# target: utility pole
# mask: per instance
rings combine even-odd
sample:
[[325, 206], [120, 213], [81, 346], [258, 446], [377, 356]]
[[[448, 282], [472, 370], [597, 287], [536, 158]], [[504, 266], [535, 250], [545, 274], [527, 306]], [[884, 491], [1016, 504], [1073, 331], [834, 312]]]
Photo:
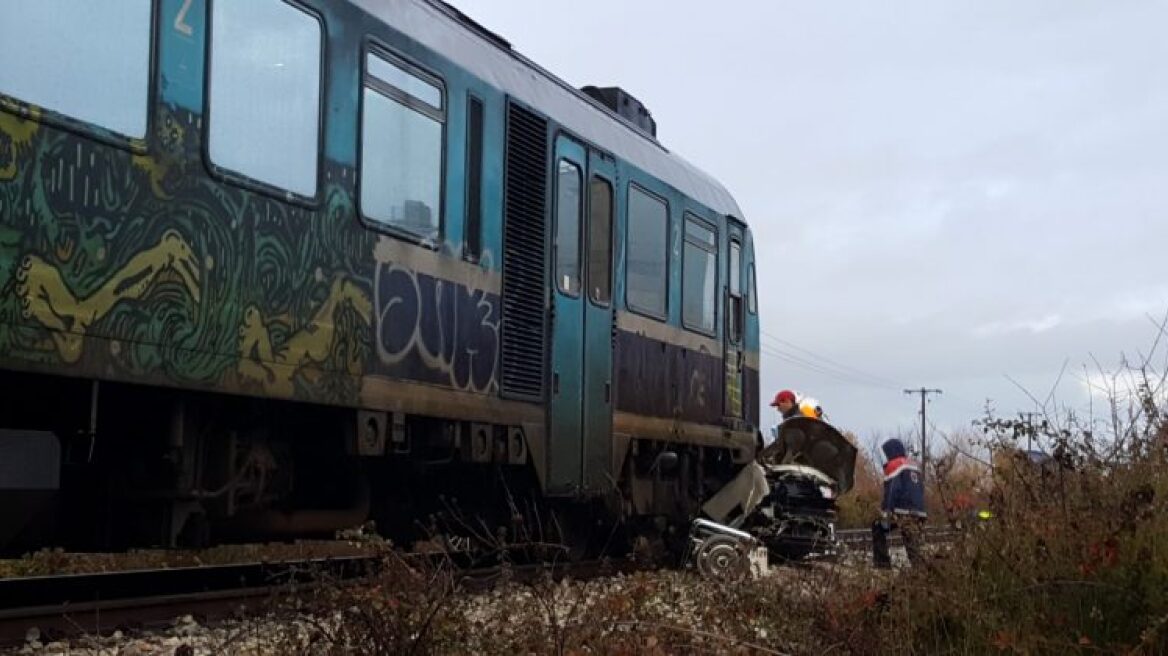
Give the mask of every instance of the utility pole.
[[1030, 453], [1032, 450], [1032, 442], [1034, 434], [1034, 418], [1040, 414], [1035, 412], [1019, 412], [1019, 417], [1025, 417], [1027, 421], [1027, 459], [1031, 458]]
[[907, 394], [920, 394], [921, 400], [921, 434], [922, 484], [926, 476], [928, 461], [928, 454], [926, 437], [927, 433], [926, 412], [926, 398], [929, 393], [940, 394], [943, 392], [939, 389], [927, 389], [923, 387], [922, 388], [913, 390], [909, 389], [903, 390]]

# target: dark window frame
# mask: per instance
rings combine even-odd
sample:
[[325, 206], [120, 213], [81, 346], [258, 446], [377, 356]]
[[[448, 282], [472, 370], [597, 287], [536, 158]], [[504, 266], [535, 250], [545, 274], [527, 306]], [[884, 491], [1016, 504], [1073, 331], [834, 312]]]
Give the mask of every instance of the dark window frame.
[[[446, 236], [446, 197], [448, 177], [449, 95], [445, 80], [441, 75], [417, 63], [390, 47], [374, 36], [366, 36], [360, 54], [360, 75], [358, 93], [356, 167], [356, 180], [354, 196], [357, 217], [363, 226], [375, 232], [436, 251], [440, 250]], [[370, 75], [367, 68], [368, 57], [371, 53], [384, 59], [423, 79], [435, 84], [440, 90], [442, 102], [441, 119], [418, 107], [429, 109], [429, 105], [415, 101], [403, 102], [390, 94], [386, 99], [399, 102], [409, 109], [413, 109], [438, 121], [441, 126], [439, 200], [437, 234], [433, 241], [415, 233], [383, 223], [366, 215], [361, 203], [362, 167], [365, 155], [364, 134], [363, 130], [365, 110], [364, 92]], [[385, 96], [380, 87], [389, 86], [375, 77], [378, 83], [372, 90]]]
[[320, 208], [324, 197], [322, 181], [324, 165], [323, 158], [327, 101], [329, 49], [327, 25], [324, 15], [316, 9], [299, 0], [280, 0], [285, 4], [306, 14], [316, 20], [320, 28], [320, 57], [318, 77], [319, 91], [317, 115], [316, 181], [314, 196], [306, 196], [257, 179], [214, 163], [210, 153], [210, 126], [212, 118], [210, 111], [213, 72], [212, 59], [214, 22], [213, 4], [217, 2], [232, 0], [208, 0], [206, 10], [206, 33], [203, 93], [203, 115], [201, 135], [201, 157], [212, 176], [224, 182], [260, 193], [273, 198], [312, 209]]
[[[612, 306], [614, 273], [615, 232], [614, 228], [616, 216], [616, 187], [613, 181], [606, 175], [592, 171], [589, 177], [588, 196], [588, 258], [586, 262], [585, 285], [588, 290], [588, 299], [595, 307], [607, 309]], [[602, 301], [595, 298], [592, 293], [593, 287], [591, 283], [592, 275], [592, 221], [593, 217], [592, 198], [592, 184], [599, 181], [607, 186], [609, 192], [608, 213], [607, 272], [607, 298]]]
[[[669, 200], [664, 196], [653, 192], [634, 181], [628, 181], [625, 202], [625, 246], [624, 250], [625, 264], [625, 306], [628, 310], [637, 314], [663, 322], [668, 322], [670, 309], [669, 296], [671, 267], [670, 256], [670, 242], [672, 218]], [[631, 251], [629, 235], [632, 228], [632, 216], [630, 210], [633, 191], [642, 193], [651, 198], [661, 201], [665, 208], [664, 243], [664, 258], [665, 264], [664, 287], [664, 304], [662, 312], [659, 314], [650, 309], [639, 307], [629, 301], [629, 270], [628, 261], [631, 255]]]
[[[681, 266], [682, 280], [681, 284], [682, 306], [681, 318], [683, 328], [696, 333], [716, 338], [719, 318], [717, 290], [719, 289], [720, 277], [717, 264], [719, 257], [719, 234], [718, 227], [713, 223], [688, 210], [683, 213], [683, 233], [681, 254], [682, 262]], [[687, 244], [692, 244], [702, 249], [705, 253], [713, 255], [715, 263], [714, 270], [713, 301], [712, 305], [714, 313], [712, 328], [708, 331], [700, 326], [695, 326], [686, 321], [685, 315], [686, 295], [686, 271], [685, 260]], [[685, 228], [691, 220], [698, 225], [711, 231], [714, 237], [714, 246], [690, 239], [688, 232]]]
[[150, 0], [151, 14], [149, 24], [150, 36], [146, 106], [146, 123], [144, 136], [140, 138], [127, 136], [96, 124], [61, 112], [29, 103], [0, 90], [0, 112], [11, 114], [20, 118], [56, 128], [136, 154], [147, 154], [154, 137], [156, 124], [156, 111], [160, 72], [159, 64], [160, 60], [161, 2]]
[[[483, 190], [482, 175], [484, 171], [486, 106], [484, 101], [474, 93], [467, 91], [467, 122], [465, 178], [466, 182], [464, 211], [463, 258], [472, 262], [477, 262], [481, 259], [483, 240], [482, 202]], [[477, 106], [477, 140], [474, 120]], [[477, 158], [475, 151], [477, 145]]]

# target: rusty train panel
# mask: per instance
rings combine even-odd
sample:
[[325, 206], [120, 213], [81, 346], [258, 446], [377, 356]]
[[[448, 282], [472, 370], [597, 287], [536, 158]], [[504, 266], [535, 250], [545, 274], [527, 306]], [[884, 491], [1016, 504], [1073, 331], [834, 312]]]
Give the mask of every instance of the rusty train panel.
[[722, 422], [722, 360], [720, 356], [691, 349], [628, 331], [618, 331], [615, 352], [617, 397], [616, 410], [656, 418], [673, 418], [683, 421], [705, 424], [718, 425]]

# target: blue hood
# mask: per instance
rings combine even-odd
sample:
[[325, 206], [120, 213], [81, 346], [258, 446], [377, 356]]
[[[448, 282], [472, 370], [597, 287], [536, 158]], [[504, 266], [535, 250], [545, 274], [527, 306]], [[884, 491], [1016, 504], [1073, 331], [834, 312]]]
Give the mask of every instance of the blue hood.
[[897, 438], [891, 438], [883, 443], [881, 446], [886, 462], [896, 458], [906, 456], [906, 449], [902, 441]]

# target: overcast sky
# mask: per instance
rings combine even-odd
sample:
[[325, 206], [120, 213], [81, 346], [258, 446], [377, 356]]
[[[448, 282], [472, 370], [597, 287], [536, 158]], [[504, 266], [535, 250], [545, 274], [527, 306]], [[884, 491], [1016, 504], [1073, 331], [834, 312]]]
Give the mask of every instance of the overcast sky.
[[[1085, 405], [1084, 364], [1116, 365], [1121, 353], [1148, 349], [1157, 330], [1147, 316], [1163, 317], [1168, 305], [1168, 111], [1168, 2], [1099, 0], [834, 2], [776, 1], [714, 3], [672, 0], [454, 0], [458, 8], [510, 41], [516, 49], [574, 85], [620, 85], [649, 106], [663, 144], [716, 177], [735, 195], [755, 235], [761, 295], [763, 394], [788, 386], [821, 400], [834, 423], [863, 435], [918, 426], [919, 399], [904, 394], [904, 387], [942, 388], [928, 412], [942, 432], [969, 426], [989, 397], [1003, 414], [1034, 409], [1034, 404], [1008, 377], [1043, 398], [1068, 365], [1055, 396], [1065, 404]], [[764, 406], [763, 425], [771, 426], [777, 416]]]

